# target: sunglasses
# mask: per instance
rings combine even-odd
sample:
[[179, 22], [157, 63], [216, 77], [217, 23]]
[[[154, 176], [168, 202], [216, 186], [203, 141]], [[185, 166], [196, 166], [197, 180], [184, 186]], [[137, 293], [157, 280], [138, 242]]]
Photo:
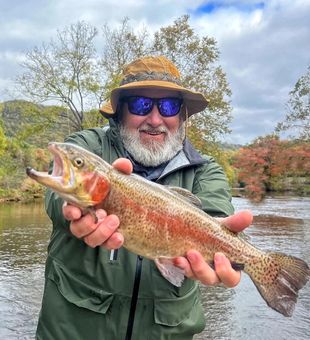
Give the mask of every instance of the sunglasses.
[[173, 97], [159, 98], [152, 98], [140, 96], [130, 96], [121, 98], [122, 102], [127, 103], [129, 112], [135, 115], [144, 116], [150, 113], [156, 103], [159, 113], [164, 117], [171, 117], [176, 116], [179, 112], [182, 106], [183, 102], [182, 98]]

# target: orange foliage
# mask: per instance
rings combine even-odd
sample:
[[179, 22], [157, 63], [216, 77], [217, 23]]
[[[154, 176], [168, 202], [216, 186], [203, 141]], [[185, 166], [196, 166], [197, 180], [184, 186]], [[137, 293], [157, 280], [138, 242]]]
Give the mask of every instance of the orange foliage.
[[262, 199], [267, 191], [275, 190], [280, 178], [309, 176], [310, 172], [310, 144], [305, 142], [301, 143], [284, 140], [283, 142], [277, 136], [268, 136], [266, 137], [258, 138], [254, 143], [248, 146], [241, 148], [234, 158], [233, 165], [237, 170], [238, 174], [238, 180], [241, 185], [245, 187], [247, 194], [254, 199], [258, 200]]

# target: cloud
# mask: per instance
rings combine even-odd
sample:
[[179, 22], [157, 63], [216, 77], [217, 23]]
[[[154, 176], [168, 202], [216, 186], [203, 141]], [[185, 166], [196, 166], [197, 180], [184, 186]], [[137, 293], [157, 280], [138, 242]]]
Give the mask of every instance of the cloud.
[[206, 34], [213, 36], [217, 39], [221, 53], [221, 63], [226, 73], [233, 92], [232, 101], [234, 119], [231, 126], [234, 134], [226, 137], [227, 140], [238, 139], [240, 143], [250, 142], [253, 135], [257, 136], [273, 132], [276, 123], [284, 119], [285, 113], [285, 104], [288, 99], [288, 94], [298, 79], [306, 70], [309, 64], [310, 32], [310, 27], [308, 23], [310, 12], [310, 4], [303, 1], [277, 1], [271, 0], [259, 8], [252, 7], [252, 11], [240, 11], [238, 7], [228, 6], [221, 6], [214, 13], [201, 15], [197, 18], [192, 18], [192, 22], [196, 23], [197, 30]]
[[[190, 15], [190, 23], [199, 35], [213, 37], [217, 40], [220, 53], [220, 64], [225, 72], [233, 94], [231, 100], [233, 109], [232, 134], [225, 137], [226, 140], [238, 143], [248, 143], [256, 137], [272, 132], [277, 122], [283, 120], [285, 115], [285, 104], [288, 99], [288, 94], [300, 76], [305, 73], [310, 61], [309, 55], [310, 45], [310, 27], [309, 23], [310, 11], [310, 2], [302, 0], [271, 0], [267, 1], [233, 0], [206, 1], [200, 0], [157, 0], [156, 3], [145, 0], [130, 0], [123, 2], [112, 0], [90, 0], [86, 2], [81, 0], [53, 0], [32, 0], [21, 2], [16, 0], [1, 1], [0, 16], [2, 32], [0, 39], [0, 100], [11, 99], [6, 90], [11, 90], [12, 80], [21, 71], [19, 64], [25, 52], [55, 37], [57, 31], [79, 20], [89, 22], [100, 30], [105, 22], [111, 27], [118, 25], [125, 16], [129, 17], [132, 25], [139, 28], [144, 25], [152, 32], [163, 26], [171, 24], [177, 18], [186, 13]], [[100, 37], [98, 43], [100, 48]]]

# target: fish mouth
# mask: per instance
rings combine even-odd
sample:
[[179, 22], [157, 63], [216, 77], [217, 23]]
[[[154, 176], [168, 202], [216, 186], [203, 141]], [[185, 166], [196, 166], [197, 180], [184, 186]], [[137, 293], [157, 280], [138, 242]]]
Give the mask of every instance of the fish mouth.
[[53, 168], [51, 174], [47, 172], [41, 172], [29, 167], [26, 168], [26, 172], [29, 177], [35, 180], [41, 184], [46, 186], [56, 191], [65, 193], [69, 193], [73, 191], [74, 185], [74, 172], [71, 166], [70, 162], [64, 153], [57, 145], [57, 143], [48, 143], [48, 149], [54, 157], [53, 162]]

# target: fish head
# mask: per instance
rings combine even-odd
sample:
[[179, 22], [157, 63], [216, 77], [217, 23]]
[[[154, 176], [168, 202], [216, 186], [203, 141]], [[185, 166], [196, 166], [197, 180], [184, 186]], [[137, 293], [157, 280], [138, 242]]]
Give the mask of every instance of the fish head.
[[83, 208], [97, 205], [104, 200], [110, 190], [110, 186], [107, 172], [111, 166], [96, 155], [78, 146], [67, 143], [49, 143], [48, 148], [54, 157], [53, 164], [53, 168], [51, 173], [37, 171], [31, 168], [26, 169], [27, 175], [34, 180], [58, 193], [62, 198], [68, 202]]

